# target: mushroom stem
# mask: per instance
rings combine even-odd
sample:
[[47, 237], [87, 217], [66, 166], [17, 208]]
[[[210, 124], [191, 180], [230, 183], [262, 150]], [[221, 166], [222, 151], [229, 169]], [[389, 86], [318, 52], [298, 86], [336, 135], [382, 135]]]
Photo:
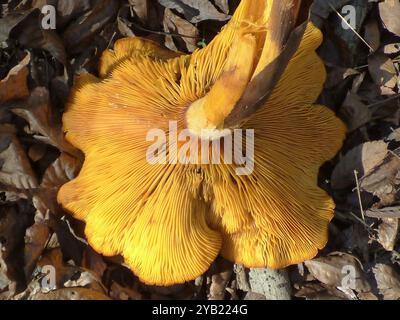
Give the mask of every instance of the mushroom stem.
[[[226, 30], [227, 34], [229, 29], [236, 30], [231, 38], [224, 68], [221, 74], [207, 95], [196, 101], [188, 108], [186, 116], [188, 128], [196, 135], [201, 136], [204, 128], [209, 136], [209, 130], [215, 130], [215, 139], [220, 136], [219, 132], [226, 128], [225, 121], [248, 88], [249, 83], [253, 80], [271, 63], [282, 53], [295, 26], [301, 3], [301, 0], [259, 1], [258, 6], [248, 0], [244, 0]], [[246, 25], [240, 32], [236, 31], [240, 25]]]
[[270, 18], [268, 20], [266, 36], [262, 53], [260, 60], [253, 76], [254, 79], [265, 67], [276, 59], [282, 51], [286, 44], [291, 33], [295, 27], [301, 4], [302, 0], [282, 0], [278, 1], [273, 1]]
[[220, 77], [214, 84], [210, 91], [205, 97], [194, 102], [189, 108], [186, 115], [187, 124], [189, 129], [195, 134], [202, 137], [207, 134], [210, 132], [203, 129], [214, 130], [217, 138], [218, 136], [218, 129], [223, 129], [224, 120], [229, 114], [244, 92], [251, 78], [254, 67], [254, 62], [256, 51], [256, 40], [254, 36], [250, 34], [244, 34], [235, 39], [230, 50], [223, 70]]

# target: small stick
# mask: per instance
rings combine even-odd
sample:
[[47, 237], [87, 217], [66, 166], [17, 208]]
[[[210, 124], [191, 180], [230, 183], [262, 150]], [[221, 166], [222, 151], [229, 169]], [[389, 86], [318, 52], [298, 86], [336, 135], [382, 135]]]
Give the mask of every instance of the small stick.
[[347, 21], [335, 8], [330, 2], [329, 5], [347, 26], [356, 34], [358, 38], [360, 38], [365, 45], [370, 49], [370, 52], [374, 52], [375, 51], [367, 41], [351, 26]]
[[364, 223], [365, 221], [365, 214], [363, 208], [361, 197], [360, 184], [359, 186], [358, 171], [356, 170], [354, 170], [354, 173], [356, 181], [357, 191], [359, 202], [361, 212]]

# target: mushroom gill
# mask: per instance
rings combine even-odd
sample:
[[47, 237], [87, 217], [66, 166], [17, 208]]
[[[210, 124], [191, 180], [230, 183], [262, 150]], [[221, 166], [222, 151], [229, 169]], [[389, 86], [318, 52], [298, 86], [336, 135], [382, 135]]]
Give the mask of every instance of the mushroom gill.
[[[325, 246], [328, 235], [328, 225], [333, 215], [334, 203], [327, 193], [318, 187], [318, 172], [321, 165], [333, 157], [341, 146], [346, 130], [344, 124], [326, 107], [314, 104], [320, 93], [326, 76], [323, 64], [315, 52], [322, 40], [322, 33], [309, 22], [269, 95], [257, 101], [258, 107], [240, 121], [229, 122], [229, 117], [236, 111], [242, 112], [241, 102], [252, 87], [262, 88], [264, 72], [286, 49], [300, 0], [242, 0], [232, 19], [208, 46], [189, 55], [171, 52], [150, 41], [140, 38], [117, 40], [113, 51], [106, 51], [101, 60], [98, 77], [89, 74], [80, 76], [72, 92], [63, 120], [67, 140], [84, 152], [85, 160], [79, 176], [61, 188], [58, 195], [59, 202], [77, 218], [86, 222], [85, 234], [95, 250], [107, 256], [121, 254], [134, 273], [147, 284], [170, 285], [192, 280], [205, 272], [219, 253], [230, 260], [251, 267], [282, 267], [312, 258]], [[237, 175], [235, 165], [222, 161], [218, 164], [188, 163], [149, 163], [146, 155], [150, 144], [148, 132], [154, 128], [172, 135], [170, 121], [176, 122], [178, 134], [187, 128], [196, 138], [205, 139], [203, 129], [211, 129], [211, 140], [220, 140], [225, 129], [254, 129], [254, 171], [248, 175]], [[164, 144], [169, 157], [176, 154], [183, 144], [172, 145], [168, 139]], [[284, 25], [283, 12], [292, 14]], [[278, 27], [288, 32], [277, 32]], [[222, 150], [221, 160], [226, 156]]]

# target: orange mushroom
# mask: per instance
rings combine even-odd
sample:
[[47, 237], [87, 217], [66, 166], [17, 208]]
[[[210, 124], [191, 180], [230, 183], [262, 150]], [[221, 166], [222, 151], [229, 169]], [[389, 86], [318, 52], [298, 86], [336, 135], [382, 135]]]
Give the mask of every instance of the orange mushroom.
[[[250, 267], [265, 267], [280, 268], [312, 258], [325, 246], [328, 235], [328, 225], [333, 215], [334, 203], [327, 193], [318, 187], [317, 177], [320, 166], [334, 156], [341, 146], [345, 133], [345, 126], [327, 107], [313, 104], [321, 92], [326, 75], [323, 64], [315, 52], [322, 40], [322, 33], [310, 22], [270, 94], [263, 92], [264, 77], [269, 68], [287, 49], [288, 34], [275, 32], [277, 27], [284, 29], [287, 24], [294, 26], [295, 14], [286, 21], [284, 13], [297, 11], [300, 0], [271, 1], [263, 0], [242, 0], [231, 21], [208, 46], [189, 55], [173, 53], [145, 39], [138, 38], [118, 40], [113, 51], [106, 51], [101, 59], [100, 78], [90, 75], [81, 76], [72, 92], [63, 120], [66, 139], [85, 152], [85, 161], [78, 177], [61, 188], [58, 197], [59, 202], [77, 218], [86, 221], [85, 235], [93, 248], [104, 255], [121, 254], [134, 273], [147, 284], [170, 285], [191, 280], [204, 273], [219, 254], [232, 261]], [[170, 121], [176, 121], [178, 133], [188, 128], [195, 137], [212, 141], [222, 139], [224, 130], [235, 128], [255, 130], [254, 171], [248, 175], [237, 175], [235, 165], [223, 161], [219, 164], [149, 163], [146, 155], [151, 142], [146, 140], [149, 130], [157, 128], [170, 133]], [[167, 141], [164, 147], [171, 156], [171, 143]], [[204, 129], [210, 129], [211, 135], [205, 138]], [[254, 95], [254, 87], [264, 96]], [[250, 100], [255, 101], [255, 106], [247, 105]], [[226, 156], [222, 150], [221, 160]]]

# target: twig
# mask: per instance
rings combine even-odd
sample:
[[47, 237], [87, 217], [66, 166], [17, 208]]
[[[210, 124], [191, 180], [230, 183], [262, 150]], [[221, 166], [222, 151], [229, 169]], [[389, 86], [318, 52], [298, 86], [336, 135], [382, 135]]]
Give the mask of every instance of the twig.
[[359, 202], [361, 212], [364, 223], [365, 221], [365, 215], [362, 203], [361, 197], [360, 184], [359, 186], [358, 171], [356, 170], [354, 170], [354, 173], [356, 181], [357, 191]]
[[73, 229], [65, 215], [60, 219], [66, 223], [69, 230], [74, 237], [79, 241], [88, 246], [89, 245], [87, 241], [84, 239], [78, 236]]
[[133, 26], [138, 29], [142, 31], [143, 31], [155, 34], [168, 36], [177, 37], [188, 38], [197, 39], [201, 39], [201, 37], [199, 36], [190, 36], [182, 34], [176, 33], [165, 32], [159, 31], [155, 31], [141, 26], [135, 23], [132, 23]]
[[381, 101], [379, 101], [375, 103], [368, 105], [369, 108], [377, 107], [378, 106], [383, 105], [393, 100], [400, 99], [400, 94], [395, 94], [397, 95], [393, 95], [393, 96]]
[[341, 19], [357, 36], [357, 37], [361, 39], [364, 44], [369, 48], [371, 52], [374, 52], [374, 50], [368, 42], [352, 27], [347, 21], [336, 9], [330, 2], [329, 5]]
[[107, 44], [107, 49], [109, 49], [113, 40], [115, 37], [117, 33], [115, 31], [109, 41], [108, 46]]
[[400, 160], [400, 156], [398, 154], [391, 150], [389, 150], [389, 154], [390, 153], [394, 156]]

